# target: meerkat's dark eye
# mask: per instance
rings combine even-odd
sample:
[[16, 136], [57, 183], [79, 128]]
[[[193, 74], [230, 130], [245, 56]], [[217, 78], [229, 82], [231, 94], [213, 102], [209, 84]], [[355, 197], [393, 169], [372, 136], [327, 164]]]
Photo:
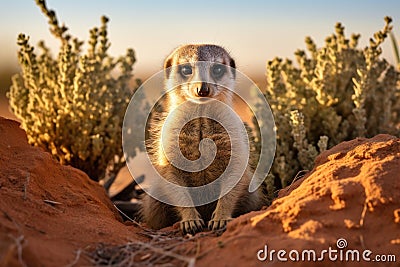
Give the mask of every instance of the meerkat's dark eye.
[[212, 76], [217, 79], [221, 78], [225, 73], [226, 72], [226, 68], [225, 65], [221, 64], [216, 64], [212, 66], [211, 71]]
[[180, 66], [180, 74], [185, 77], [190, 76], [192, 73], [192, 67], [189, 65], [182, 65], [184, 66]]

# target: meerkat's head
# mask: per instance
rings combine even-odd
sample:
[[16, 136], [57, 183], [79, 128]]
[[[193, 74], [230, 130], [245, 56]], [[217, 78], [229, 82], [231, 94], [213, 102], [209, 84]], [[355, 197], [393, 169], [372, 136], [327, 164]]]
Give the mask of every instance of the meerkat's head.
[[187, 99], [192, 99], [208, 97], [222, 100], [230, 99], [231, 92], [234, 88], [236, 71], [235, 68], [235, 62], [224, 48], [216, 45], [200, 44], [194, 45], [183, 45], [174, 50], [167, 58], [164, 63], [164, 69], [167, 89], [171, 89], [177, 87], [179, 91], [180, 96]]

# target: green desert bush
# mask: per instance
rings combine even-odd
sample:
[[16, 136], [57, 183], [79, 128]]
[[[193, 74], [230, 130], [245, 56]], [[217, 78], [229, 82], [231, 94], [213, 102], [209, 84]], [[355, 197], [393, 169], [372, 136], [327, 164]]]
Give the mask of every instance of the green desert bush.
[[360, 35], [353, 34], [348, 39], [344, 33], [344, 27], [338, 22], [335, 27], [335, 33], [327, 37], [323, 47], [318, 48], [309, 36], [305, 40], [307, 51], [299, 50], [295, 52], [296, 66], [291, 60], [276, 58], [267, 63], [267, 80], [266, 97], [270, 104], [274, 115], [277, 129], [277, 147], [275, 159], [267, 184], [278, 181], [282, 187], [289, 184], [300, 170], [310, 170], [313, 166], [313, 162], [318, 153], [343, 141], [359, 137], [370, 137], [380, 133], [399, 135], [400, 123], [400, 94], [399, 83], [400, 77], [396, 69], [380, 56], [382, 52], [381, 45], [392, 29], [391, 18], [386, 16], [383, 30], [376, 32], [364, 49], [357, 48]]
[[62, 43], [57, 57], [53, 57], [49, 50], [42, 41], [38, 44], [39, 52], [35, 52], [33, 47], [29, 44], [29, 38], [22, 33], [18, 37], [19, 52], [18, 56], [21, 72], [13, 77], [10, 91], [8, 95], [12, 111], [21, 121], [22, 128], [26, 131], [30, 143], [43, 148], [48, 151], [63, 164], [68, 164], [83, 170], [94, 180], [102, 179], [108, 172], [115, 173], [124, 163], [121, 141], [121, 131], [124, 114], [132, 93], [128, 88], [128, 84], [132, 76], [132, 68], [135, 61], [135, 55], [133, 49], [128, 49], [126, 55], [116, 59], [108, 55], [110, 44], [107, 35], [107, 18], [102, 16], [101, 27], [90, 30], [90, 37], [86, 53], [82, 48], [83, 42], [68, 34], [68, 29], [64, 25], [60, 26], [54, 11], [48, 9], [44, 0], [37, 0], [36, 2], [48, 19], [51, 33]]

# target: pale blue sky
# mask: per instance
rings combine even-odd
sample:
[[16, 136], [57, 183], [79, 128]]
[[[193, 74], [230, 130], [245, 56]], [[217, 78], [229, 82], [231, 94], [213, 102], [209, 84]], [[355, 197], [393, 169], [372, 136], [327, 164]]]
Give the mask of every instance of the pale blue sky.
[[[328, 34], [332, 33], [336, 22], [341, 21], [346, 27], [346, 32], [349, 36], [353, 32], [362, 33], [361, 46], [365, 46], [370, 36], [384, 25], [383, 17], [386, 15], [393, 16], [396, 36], [400, 39], [400, 1], [396, 0], [316, 0], [242, 1], [191, 1], [169, 0], [165, 1], [123, 0], [47, 0], [48, 6], [56, 11], [61, 22], [65, 22], [70, 28], [70, 32], [81, 39], [87, 40], [89, 28], [100, 24], [100, 16], [104, 14], [110, 18], [109, 33], [112, 44], [110, 52], [114, 57], [123, 53], [127, 47], [134, 47], [138, 61], [135, 69], [138, 77], [160, 70], [163, 60], [173, 48], [183, 43], [202, 42], [215, 43], [226, 47], [232, 54], [242, 72], [252, 77], [264, 75], [266, 61], [276, 56], [293, 58], [293, 52], [298, 48], [304, 48], [304, 37], [310, 34], [319, 46]], [[58, 44], [51, 36], [48, 31], [47, 21], [33, 0], [0, 0], [0, 68], [16, 62], [16, 36], [21, 32], [31, 36], [32, 43], [36, 44], [38, 40], [43, 39], [56, 51]], [[392, 47], [388, 41], [384, 46], [384, 56], [393, 63]]]

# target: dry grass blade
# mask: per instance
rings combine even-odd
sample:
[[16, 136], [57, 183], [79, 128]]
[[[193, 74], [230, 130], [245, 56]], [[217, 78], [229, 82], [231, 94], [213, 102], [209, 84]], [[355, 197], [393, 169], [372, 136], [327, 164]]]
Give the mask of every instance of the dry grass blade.
[[71, 267], [75, 266], [78, 262], [80, 258], [80, 256], [82, 252], [82, 251], [80, 248], [78, 251], [77, 249], [76, 255], [73, 261], [74, 262], [72, 262], [65, 267]]
[[61, 205], [62, 203], [55, 201], [49, 200], [45, 199], [47, 200], [43, 200], [46, 204], [55, 205]]

